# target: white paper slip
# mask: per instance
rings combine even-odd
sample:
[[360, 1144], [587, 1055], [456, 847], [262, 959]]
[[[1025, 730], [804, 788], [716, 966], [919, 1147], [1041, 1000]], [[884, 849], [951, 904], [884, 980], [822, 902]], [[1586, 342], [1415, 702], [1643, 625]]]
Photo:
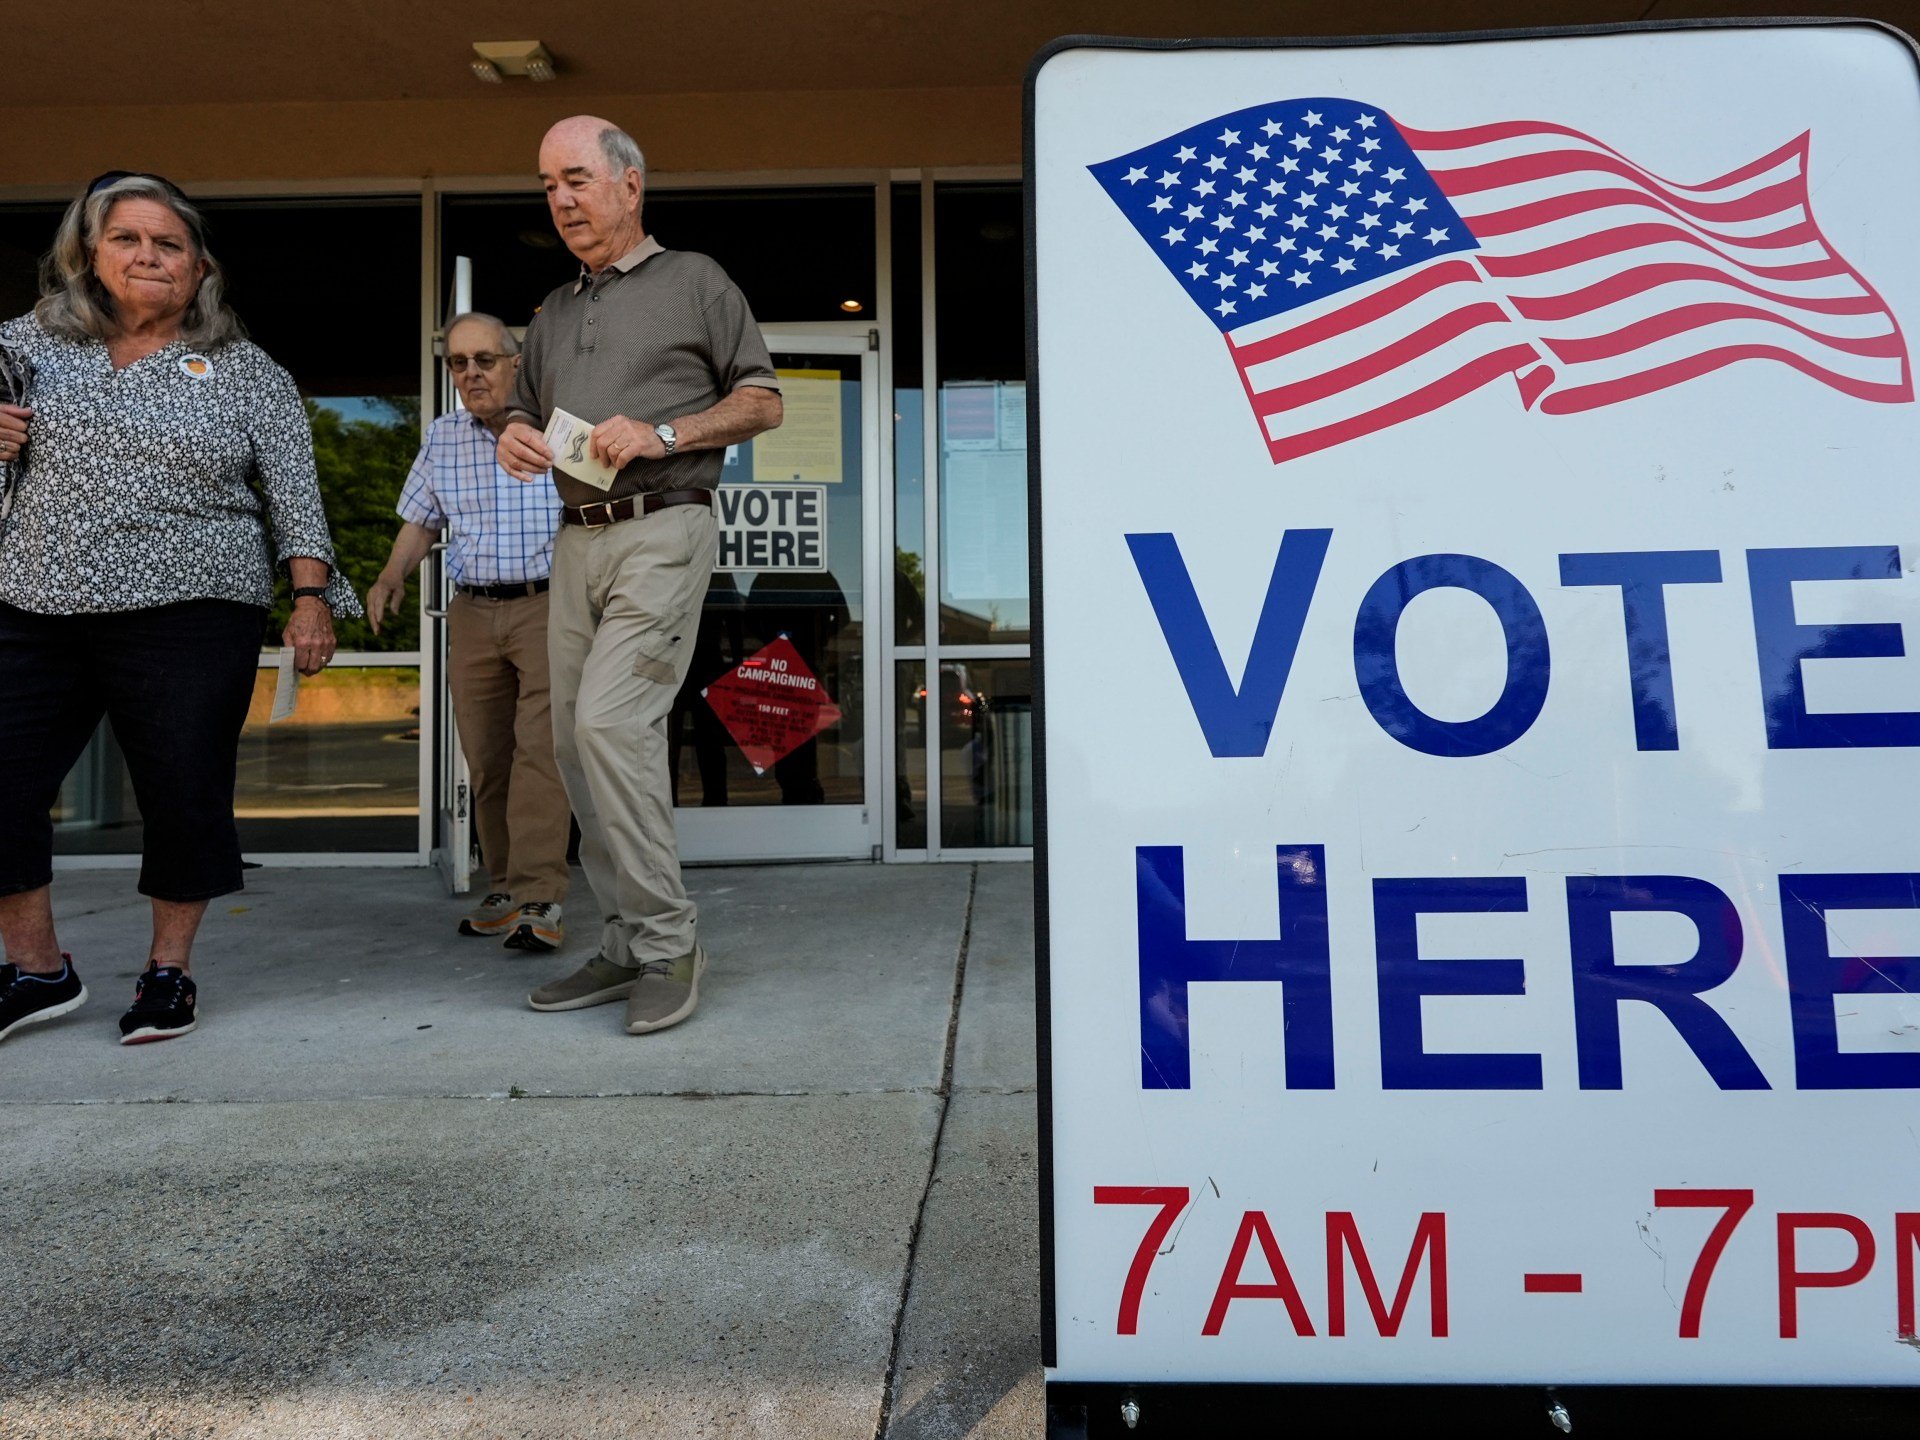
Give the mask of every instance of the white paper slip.
[[295, 649], [291, 646], [283, 646], [280, 652], [275, 693], [268, 723], [279, 722], [289, 717], [295, 710], [299, 679], [295, 666]]
[[617, 475], [617, 469], [596, 459], [590, 451], [589, 444], [593, 425], [557, 407], [552, 413], [543, 435], [553, 456], [555, 466], [576, 480], [602, 490], [609, 489]]

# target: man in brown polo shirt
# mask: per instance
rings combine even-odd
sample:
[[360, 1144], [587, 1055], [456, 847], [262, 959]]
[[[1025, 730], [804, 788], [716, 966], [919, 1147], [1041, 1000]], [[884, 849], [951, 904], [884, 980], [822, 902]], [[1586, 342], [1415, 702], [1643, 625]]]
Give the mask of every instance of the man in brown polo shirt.
[[695, 932], [696, 911], [681, 882], [668, 773], [667, 717], [687, 671], [718, 542], [711, 496], [727, 447], [780, 424], [778, 377], [745, 300], [718, 265], [701, 255], [665, 249], [643, 230], [644, 157], [630, 137], [606, 120], [578, 115], [554, 125], [540, 148], [540, 173], [556, 229], [582, 267], [579, 277], [550, 293], [526, 334], [521, 369], [497, 456], [512, 475], [529, 483], [553, 465], [541, 432], [556, 408], [592, 424], [591, 453], [619, 473], [605, 493], [553, 469], [564, 510], [553, 562], [549, 635], [555, 751], [581, 832], [581, 863], [605, 921], [598, 953], [572, 974], [531, 993], [533, 1009], [562, 1011], [626, 999], [626, 1030], [637, 1035], [676, 1024], [693, 1012], [706, 959]]

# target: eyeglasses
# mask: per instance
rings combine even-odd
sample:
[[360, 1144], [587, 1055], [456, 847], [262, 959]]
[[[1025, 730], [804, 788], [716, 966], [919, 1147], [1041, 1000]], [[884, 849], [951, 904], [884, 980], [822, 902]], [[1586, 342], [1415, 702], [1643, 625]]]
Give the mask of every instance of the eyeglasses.
[[143, 179], [156, 183], [172, 196], [184, 202], [188, 199], [176, 184], [162, 177], [151, 173], [122, 170], [114, 170], [103, 173], [89, 182], [85, 193], [90, 196], [113, 184], [125, 179]]
[[464, 374], [470, 364], [479, 373], [489, 373], [505, 357], [498, 354], [481, 352], [471, 356], [459, 355], [450, 355], [445, 358], [448, 370], [457, 375]]

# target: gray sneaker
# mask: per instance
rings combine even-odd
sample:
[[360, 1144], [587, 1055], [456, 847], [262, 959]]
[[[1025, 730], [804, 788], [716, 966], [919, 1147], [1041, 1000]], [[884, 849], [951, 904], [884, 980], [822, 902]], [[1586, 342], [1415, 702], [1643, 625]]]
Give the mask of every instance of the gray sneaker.
[[518, 908], [508, 893], [494, 892], [486, 895], [480, 904], [459, 921], [459, 934], [478, 936], [490, 936], [502, 933], [512, 927], [518, 914]]
[[618, 965], [596, 955], [570, 975], [532, 991], [528, 1000], [530, 1007], [538, 1011], [565, 1011], [609, 1003], [626, 998], [635, 988], [636, 970]]
[[689, 1017], [697, 1007], [699, 979], [707, 965], [707, 955], [697, 943], [693, 950], [677, 959], [646, 962], [641, 965], [626, 1008], [625, 1027], [628, 1034], [642, 1034], [670, 1027]]
[[504, 941], [505, 948], [536, 952], [558, 950], [565, 941], [561, 904], [557, 902], [529, 902], [519, 907], [512, 919], [513, 928]]

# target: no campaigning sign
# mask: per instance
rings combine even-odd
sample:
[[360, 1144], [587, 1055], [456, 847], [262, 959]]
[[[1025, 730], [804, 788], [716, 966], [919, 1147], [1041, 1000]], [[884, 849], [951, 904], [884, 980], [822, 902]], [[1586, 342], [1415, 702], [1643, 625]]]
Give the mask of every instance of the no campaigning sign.
[[702, 693], [758, 775], [815, 736], [837, 724], [843, 714], [786, 636], [781, 636], [709, 685]]

